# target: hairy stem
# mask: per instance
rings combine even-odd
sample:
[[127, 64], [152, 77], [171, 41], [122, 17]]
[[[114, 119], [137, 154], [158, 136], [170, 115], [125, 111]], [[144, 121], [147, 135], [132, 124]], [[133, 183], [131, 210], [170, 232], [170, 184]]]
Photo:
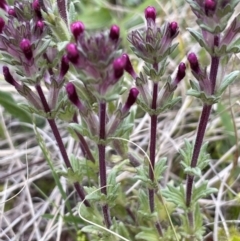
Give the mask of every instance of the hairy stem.
[[[153, 183], [154, 181], [154, 175], [155, 161], [156, 143], [156, 138], [157, 120], [157, 115], [153, 115], [151, 116], [150, 133], [150, 145], [149, 150], [150, 154], [149, 173], [149, 177]], [[155, 110], [157, 105], [158, 84], [159, 83], [154, 83], [153, 86], [153, 93], [152, 104], [151, 108]], [[149, 203], [150, 211], [153, 212], [154, 212], [154, 191], [153, 189], [149, 189]]]
[[[153, 183], [155, 178], [154, 175], [155, 162], [156, 146], [156, 142], [157, 122], [157, 115], [151, 115], [150, 134], [150, 143], [149, 150], [150, 154], [149, 173], [149, 178], [150, 178]], [[154, 83], [153, 86], [153, 95], [151, 108], [156, 111], [157, 105], [158, 87], [158, 83]], [[155, 212], [154, 211], [154, 189], [150, 188], [149, 188], [148, 192], [149, 198], [149, 205], [151, 213]], [[160, 236], [163, 236], [163, 233], [162, 228], [160, 222], [156, 222], [155, 225], [156, 229], [157, 229]]]
[[[105, 148], [106, 148], [104, 143], [100, 143], [102, 144], [98, 144], [99, 160], [99, 168], [100, 182], [101, 192], [106, 195], [107, 195], [107, 186], [106, 188], [107, 182], [106, 168], [105, 155]], [[105, 102], [101, 102], [99, 108], [99, 118], [100, 122], [99, 131], [99, 139], [103, 141], [106, 139], [105, 133], [106, 121], [106, 104]], [[102, 208], [104, 219], [105, 224], [107, 228], [110, 228], [111, 224], [110, 214], [109, 209], [107, 204], [103, 204]]]
[[[66, 167], [72, 169], [71, 163], [70, 162], [64, 145], [58, 129], [56, 123], [54, 119], [47, 119], [49, 124], [51, 128], [55, 138], [60, 150], [62, 156], [65, 163]], [[42, 102], [42, 104], [46, 113], [50, 113], [50, 109], [44, 94], [40, 85], [36, 85], [36, 89], [39, 96]], [[90, 203], [86, 200], [83, 199], [85, 199], [85, 195], [83, 187], [77, 182], [76, 183], [75, 181], [74, 186], [81, 200], [84, 200], [84, 204], [88, 207], [90, 207]]]
[[[198, 126], [197, 135], [195, 141], [192, 157], [191, 162], [191, 167], [193, 168], [197, 166], [197, 163], [202, 144], [210, 114], [212, 106], [204, 104], [199, 122]], [[215, 88], [218, 69], [219, 63], [219, 57], [212, 56], [211, 61], [210, 77], [211, 85], [211, 94], [214, 94]], [[190, 175], [187, 176], [186, 195], [186, 206], [189, 207], [191, 206], [192, 192], [194, 180], [194, 176]], [[187, 215], [188, 217], [189, 224], [192, 229], [194, 228], [194, 220], [192, 211]]]

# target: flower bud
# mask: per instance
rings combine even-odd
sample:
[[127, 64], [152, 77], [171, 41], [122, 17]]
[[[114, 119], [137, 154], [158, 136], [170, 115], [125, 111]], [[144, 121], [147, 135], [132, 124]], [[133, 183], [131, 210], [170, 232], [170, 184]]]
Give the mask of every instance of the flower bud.
[[70, 83], [67, 83], [66, 87], [66, 91], [68, 95], [69, 100], [81, 111], [85, 110], [84, 109], [84, 108], [77, 94], [76, 89], [73, 83], [72, 82], [68, 82]]
[[60, 75], [59, 77], [62, 79], [66, 74], [69, 69], [69, 61], [67, 57], [68, 56], [63, 56], [61, 60]]
[[8, 11], [8, 13], [10, 16], [17, 17], [15, 10], [13, 8], [9, 8]]
[[215, 0], [205, 0], [204, 7], [205, 7], [205, 11], [206, 15], [209, 15], [210, 12], [214, 12], [216, 7], [216, 3]]
[[33, 56], [33, 54], [32, 50], [31, 43], [28, 39], [23, 39], [20, 44], [20, 47], [24, 54], [26, 58], [26, 59], [31, 60]]
[[84, 24], [80, 21], [75, 21], [77, 22], [73, 22], [70, 26], [71, 31], [74, 36], [74, 37], [77, 42], [78, 37], [83, 33], [85, 28]]
[[5, 25], [5, 23], [3, 19], [3, 18], [0, 17], [0, 34], [1, 34]]
[[5, 0], [1, 0], [0, 3], [0, 8], [6, 11], [8, 11], [8, 6]]
[[39, 2], [39, 0], [34, 0], [32, 4], [32, 7], [35, 13], [39, 19], [42, 19], [41, 8]]
[[17, 87], [19, 85], [13, 77], [10, 72], [8, 67], [7, 66], [3, 66], [3, 74], [4, 78], [7, 82], [15, 87]]
[[34, 11], [40, 11], [40, 7], [39, 0], [34, 0], [32, 4], [32, 7]]
[[128, 55], [127, 54], [123, 54], [122, 57], [123, 58], [127, 59], [126, 60], [125, 70], [135, 79], [136, 79], [137, 75], [134, 70]]
[[145, 16], [146, 20], [150, 19], [154, 22], [155, 22], [156, 16], [156, 9], [154, 7], [150, 6], [148, 6], [145, 10]]
[[122, 114], [126, 114], [126, 112], [128, 112], [132, 105], [136, 102], [137, 98], [137, 97], [139, 93], [138, 89], [134, 87], [135, 88], [131, 88], [126, 102], [122, 109]]
[[171, 38], [175, 36], [176, 35], [178, 30], [178, 26], [177, 22], [172, 22], [169, 24], [170, 36]]
[[110, 29], [109, 38], [114, 41], [117, 41], [119, 39], [120, 33], [120, 28], [116, 25], [112, 25]]
[[198, 60], [196, 54], [195, 56], [195, 52], [194, 54], [193, 52], [189, 54], [188, 57], [187, 57], [190, 64], [190, 66], [192, 70], [193, 71], [197, 73], [199, 73], [200, 69]]
[[185, 76], [186, 72], [186, 67], [185, 63], [181, 62], [178, 67], [178, 70], [177, 75], [175, 81], [177, 85]]
[[38, 20], [36, 24], [36, 31], [39, 31], [40, 35], [43, 31], [44, 27], [44, 22], [42, 20]]
[[67, 56], [68, 60], [74, 64], [78, 64], [77, 63], [79, 59], [79, 55], [77, 47], [74, 43], [69, 43], [66, 48], [67, 54]]
[[117, 79], [121, 78], [124, 72], [124, 71], [126, 64], [126, 58], [124, 57], [120, 57], [116, 59], [115, 59], [113, 63], [114, 75], [115, 79]]

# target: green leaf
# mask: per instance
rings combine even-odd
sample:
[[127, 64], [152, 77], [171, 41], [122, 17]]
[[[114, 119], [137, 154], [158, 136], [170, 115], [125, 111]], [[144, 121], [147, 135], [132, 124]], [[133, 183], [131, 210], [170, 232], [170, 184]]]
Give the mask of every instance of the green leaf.
[[211, 188], [207, 187], [208, 183], [209, 182], [205, 181], [203, 182], [198, 186], [200, 187], [194, 187], [193, 189], [192, 200], [192, 204], [198, 203], [196, 202], [203, 197], [205, 197], [213, 193], [219, 191], [215, 188]]
[[168, 184], [166, 188], [163, 191], [162, 189], [162, 194], [165, 198], [166, 200], [175, 204], [179, 207], [185, 210], [187, 209], [185, 201], [185, 193], [184, 188], [182, 184], [178, 187], [175, 187], [169, 184]]
[[155, 168], [154, 173], [156, 180], [158, 180], [162, 178], [162, 173], [167, 169], [166, 162], [167, 162], [167, 158], [165, 157], [163, 158], [162, 158], [155, 164]]
[[30, 114], [25, 110], [22, 109], [15, 101], [12, 97], [11, 94], [1, 91], [0, 92], [0, 105], [4, 107], [5, 111], [6, 111], [16, 118], [23, 122], [32, 123], [32, 119]]
[[158, 241], [159, 239], [158, 234], [157, 236], [156, 232], [154, 232], [152, 228], [144, 228], [144, 230], [136, 235], [135, 238], [135, 239], [150, 241]]
[[199, 45], [207, 50], [209, 50], [209, 48], [205, 43], [204, 39], [201, 33], [197, 31], [196, 30], [191, 28], [187, 28], [187, 29], [194, 38], [199, 44]]
[[100, 201], [101, 199], [101, 194], [99, 189], [98, 191], [96, 187], [88, 187], [84, 186], [84, 190], [87, 192], [86, 199], [89, 200]]
[[71, 1], [69, 4], [68, 20], [69, 25], [70, 24], [74, 22], [75, 20], [76, 22], [76, 12], [74, 3]]
[[234, 71], [232, 72], [226, 76], [224, 78], [222, 81], [222, 82], [218, 90], [217, 91], [217, 95], [221, 95], [226, 89], [229, 85], [235, 81], [238, 76], [239, 78], [239, 75], [240, 71]]

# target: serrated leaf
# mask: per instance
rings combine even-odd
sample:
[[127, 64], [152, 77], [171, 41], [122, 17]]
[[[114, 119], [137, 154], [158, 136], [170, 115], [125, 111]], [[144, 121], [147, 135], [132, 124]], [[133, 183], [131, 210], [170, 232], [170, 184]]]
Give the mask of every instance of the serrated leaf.
[[175, 187], [169, 184], [168, 184], [166, 188], [163, 190], [162, 191], [162, 195], [164, 196], [166, 200], [173, 203], [177, 206], [181, 208], [186, 209], [185, 193], [182, 183], [179, 187]]
[[86, 199], [89, 200], [100, 201], [101, 199], [101, 194], [99, 189], [98, 191], [96, 187], [88, 187], [84, 186], [84, 190], [87, 192]]

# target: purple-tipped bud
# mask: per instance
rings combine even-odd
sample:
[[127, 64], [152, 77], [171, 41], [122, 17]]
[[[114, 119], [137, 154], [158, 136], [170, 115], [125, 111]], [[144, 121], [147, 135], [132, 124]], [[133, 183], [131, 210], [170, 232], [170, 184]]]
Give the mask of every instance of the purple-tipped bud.
[[109, 38], [114, 41], [117, 41], [119, 39], [120, 33], [120, 28], [116, 25], [112, 25], [110, 29]]
[[156, 16], [156, 9], [154, 7], [150, 6], [148, 6], [145, 10], [145, 16], [146, 20], [150, 19], [154, 20], [152, 21], [155, 22]]
[[40, 11], [40, 7], [39, 0], [34, 0], [32, 4], [32, 7], [34, 11]]
[[8, 11], [8, 6], [5, 0], [0, 0], [0, 8], [1, 8], [6, 11]]
[[210, 12], [214, 12], [216, 8], [216, 2], [213, 0], [205, 0], [204, 6], [205, 8], [205, 12], [207, 16], [209, 13]]
[[20, 44], [20, 47], [26, 58], [26, 59], [31, 60], [33, 56], [32, 48], [31, 46], [31, 42], [27, 39], [23, 39]]
[[40, 33], [42, 33], [45, 25], [44, 26], [44, 22], [42, 20], [38, 20], [36, 24], [36, 30], [39, 30]]
[[16, 14], [15, 10], [13, 8], [9, 8], [8, 11], [8, 13], [10, 16], [17, 17]]
[[178, 30], [178, 26], [177, 22], [172, 22], [169, 24], [170, 36], [170, 37], [174, 37], [176, 34]]
[[185, 77], [186, 71], [186, 67], [185, 63], [181, 62], [178, 67], [178, 70], [176, 78], [176, 84], [177, 84]]
[[130, 108], [136, 101], [137, 97], [139, 93], [138, 89], [136, 88], [131, 88], [129, 94], [128, 98], [126, 102], [126, 105]]
[[3, 73], [4, 77], [7, 82], [15, 87], [17, 87], [18, 84], [11, 74], [8, 67], [7, 66], [3, 66]]
[[194, 55], [196, 54], [192, 52], [187, 56], [189, 57], [187, 57], [190, 64], [190, 66], [192, 70], [193, 71], [197, 73], [200, 71], [199, 63], [196, 55]]
[[75, 40], [77, 40], [80, 35], [84, 32], [85, 28], [84, 24], [80, 21], [75, 21], [77, 22], [73, 22], [70, 26], [71, 31], [74, 36]]
[[3, 18], [0, 17], [0, 34], [1, 34], [5, 25], [5, 23], [3, 19]]
[[126, 102], [122, 109], [122, 114], [126, 114], [134, 103], [136, 102], [137, 98], [137, 97], [139, 93], [138, 89], [134, 87], [135, 88], [131, 88]]
[[114, 75], [115, 79], [117, 79], [121, 78], [124, 72], [124, 71], [126, 64], [126, 58], [124, 57], [120, 57], [116, 59], [115, 59], [113, 63]]
[[39, 0], [34, 0], [32, 4], [32, 7], [36, 14], [39, 19], [41, 19], [42, 18], [41, 9], [39, 2]]
[[73, 64], [77, 64], [77, 63], [79, 59], [79, 53], [77, 47], [74, 43], [69, 43], [66, 48], [67, 53], [67, 57], [71, 63], [72, 62]]
[[137, 76], [134, 70], [128, 55], [127, 54], [123, 54], [122, 57], [123, 58], [127, 59], [126, 60], [125, 70], [126, 70], [135, 80]]
[[63, 56], [61, 60], [60, 74], [60, 78], [63, 78], [69, 69], [69, 61], [67, 57], [68, 56]]
[[66, 91], [68, 95], [69, 100], [77, 107], [80, 109], [78, 110], [82, 109], [82, 105], [76, 91], [76, 89], [73, 83], [69, 82], [66, 86]]

